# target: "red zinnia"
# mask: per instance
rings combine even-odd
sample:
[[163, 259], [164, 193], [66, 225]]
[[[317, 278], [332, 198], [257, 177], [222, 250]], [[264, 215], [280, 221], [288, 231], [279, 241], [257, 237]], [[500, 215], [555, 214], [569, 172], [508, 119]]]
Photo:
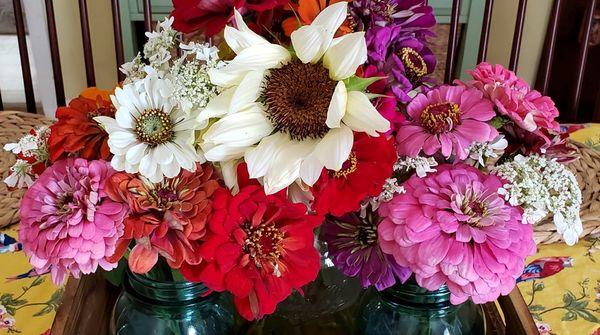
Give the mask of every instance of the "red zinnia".
[[249, 11], [259, 14], [287, 4], [290, 0], [173, 0], [174, 8], [170, 15], [174, 17], [173, 29], [185, 33], [189, 33], [199, 31], [208, 38], [221, 32], [232, 17], [235, 9], [244, 14]]
[[121, 172], [112, 176], [106, 190], [111, 199], [129, 204], [130, 212], [124, 222], [124, 233], [117, 245], [117, 250], [111, 260], [117, 260], [122, 256], [132, 240], [137, 241], [129, 256], [129, 266], [132, 271], [138, 273], [145, 273], [151, 269], [157, 261], [159, 255], [164, 257], [172, 268], [179, 268], [184, 261], [191, 264], [198, 264], [202, 259], [198, 256], [197, 250], [206, 231], [206, 225], [213, 211], [212, 198], [216, 191], [221, 188], [211, 164], [198, 165], [195, 172], [184, 170], [174, 178], [166, 179], [158, 183], [152, 183], [142, 177]]
[[306, 205], [290, 203], [283, 192], [266, 196], [261, 185], [248, 185], [242, 187], [239, 193], [234, 196], [223, 190], [216, 193], [213, 204], [214, 210], [207, 234], [199, 250], [203, 262], [198, 266], [186, 264], [182, 265], [181, 272], [187, 280], [203, 282], [206, 286], [216, 291], [228, 291], [232, 293], [239, 313], [246, 319], [251, 320], [274, 312], [276, 305], [292, 293], [292, 289], [297, 289], [315, 279], [320, 267], [320, 257], [314, 246], [313, 228], [319, 223], [316, 216], [306, 214]]
[[343, 165], [341, 171], [324, 171], [318, 181], [313, 188], [313, 193], [315, 197], [314, 209], [320, 214], [331, 214], [338, 217], [350, 212], [358, 210], [360, 206], [360, 202], [369, 196], [376, 196], [380, 194], [386, 179], [391, 177], [393, 172], [393, 166], [397, 159], [396, 153], [392, 138], [387, 139], [383, 136], [377, 137], [370, 137], [363, 133], [355, 133], [355, 141], [349, 158]]
[[93, 118], [97, 116], [105, 116], [114, 117], [115, 113], [115, 109], [109, 97], [111, 91], [105, 91], [94, 88], [88, 88], [82, 92], [80, 96], [70, 101], [69, 106], [63, 107], [59, 107], [56, 112], [56, 118], [59, 120], [50, 127], [51, 131], [48, 141], [48, 145], [51, 161], [56, 161], [71, 154], [90, 160], [100, 159], [107, 160], [110, 158], [110, 152], [108, 144], [108, 135]]

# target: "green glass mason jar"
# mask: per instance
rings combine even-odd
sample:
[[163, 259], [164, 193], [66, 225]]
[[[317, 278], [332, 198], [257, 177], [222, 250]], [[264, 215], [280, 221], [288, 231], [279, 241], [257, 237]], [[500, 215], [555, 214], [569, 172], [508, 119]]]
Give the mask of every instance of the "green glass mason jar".
[[111, 333], [115, 335], [217, 335], [233, 334], [234, 330], [234, 308], [232, 303], [222, 295], [215, 292], [211, 293], [203, 284], [184, 281], [162, 281], [146, 276], [135, 274], [127, 270], [123, 284], [124, 289], [118, 299], [113, 311], [111, 326]]
[[303, 335], [307, 334], [332, 335], [344, 335], [351, 334], [356, 326], [356, 316], [364, 291], [356, 278], [351, 278], [346, 276], [334, 267], [323, 242], [317, 242], [317, 247], [321, 253], [321, 269], [316, 280], [302, 287], [302, 293], [294, 292], [285, 300], [278, 305], [276, 310], [273, 314], [265, 316], [262, 320], [255, 321], [242, 328], [239, 334], [256, 335]]
[[363, 308], [360, 314], [357, 334], [374, 335], [394, 335], [398, 334], [407, 335], [485, 335], [485, 319], [482, 308], [468, 300], [464, 303], [459, 305], [451, 305], [450, 300], [450, 292], [445, 285], [435, 291], [429, 291], [417, 285], [412, 278], [406, 284], [398, 284], [381, 292], [375, 293], [372, 298]]

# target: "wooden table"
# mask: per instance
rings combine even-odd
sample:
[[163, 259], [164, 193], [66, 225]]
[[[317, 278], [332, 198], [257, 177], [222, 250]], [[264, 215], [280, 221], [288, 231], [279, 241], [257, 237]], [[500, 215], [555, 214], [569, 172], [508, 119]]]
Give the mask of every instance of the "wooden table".
[[[67, 284], [61, 305], [57, 312], [51, 333], [53, 335], [99, 335], [108, 334], [112, 309], [120, 290], [106, 281], [101, 274], [95, 274], [78, 279], [70, 278]], [[538, 334], [536, 326], [519, 291], [516, 287], [508, 296], [499, 298], [498, 303], [488, 303], [483, 306], [488, 327], [486, 335], [533, 335]], [[506, 323], [501, 316], [501, 312], [505, 316]], [[499, 304], [501, 311], [497, 307]]]

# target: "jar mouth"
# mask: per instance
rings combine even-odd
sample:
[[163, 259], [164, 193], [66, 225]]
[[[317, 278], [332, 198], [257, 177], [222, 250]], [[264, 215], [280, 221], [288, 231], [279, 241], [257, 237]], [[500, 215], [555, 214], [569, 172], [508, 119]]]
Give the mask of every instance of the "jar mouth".
[[172, 305], [192, 304], [207, 300], [212, 295], [211, 291], [201, 283], [182, 281], [161, 281], [142, 275], [133, 273], [129, 268], [126, 272], [126, 279], [124, 282], [125, 291], [133, 297], [140, 300], [149, 301], [167, 306]]
[[394, 286], [381, 292], [384, 299], [393, 303], [397, 303], [407, 305], [414, 307], [422, 307], [429, 308], [433, 307], [438, 308], [449, 308], [453, 306], [450, 302], [450, 292], [447, 286], [443, 285], [438, 289], [434, 291], [430, 291], [424, 288], [419, 286], [413, 278], [412, 278], [403, 284], [397, 284]]

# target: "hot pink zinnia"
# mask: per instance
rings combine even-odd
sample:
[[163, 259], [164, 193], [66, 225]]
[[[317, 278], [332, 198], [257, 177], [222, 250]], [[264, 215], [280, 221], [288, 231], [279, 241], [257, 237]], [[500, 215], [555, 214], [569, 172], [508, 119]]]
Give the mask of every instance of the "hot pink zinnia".
[[501, 65], [497, 64], [493, 65], [483, 62], [477, 66], [474, 70], [469, 72], [474, 79], [467, 82], [466, 86], [477, 88], [486, 94], [486, 96], [492, 100], [497, 107], [499, 113], [506, 116], [520, 127], [528, 131], [533, 132], [540, 128], [559, 131], [559, 125], [555, 120], [559, 113], [551, 99], [530, 88], [530, 86], [513, 72], [506, 69]]
[[424, 178], [413, 176], [404, 185], [406, 192], [381, 205], [379, 213], [383, 220], [378, 227], [379, 239], [383, 252], [393, 255], [398, 264], [412, 270], [419, 285], [429, 290], [435, 290], [445, 283], [449, 287], [452, 304], [459, 304], [470, 298], [477, 304], [496, 300], [500, 294], [507, 295], [514, 287], [517, 279], [522, 273], [526, 256], [533, 254], [536, 249], [532, 236], [532, 227], [521, 223], [521, 209], [508, 204], [497, 193], [504, 183], [497, 176], [484, 174], [475, 168], [463, 164], [451, 165], [446, 164], [437, 167], [437, 172]]
[[418, 155], [421, 150], [427, 155], [432, 155], [441, 150], [442, 155], [448, 158], [452, 155], [461, 160], [465, 159], [468, 155], [467, 148], [474, 142], [484, 142], [493, 140], [498, 134], [497, 130], [487, 123], [495, 116], [492, 102], [483, 96], [482, 92], [476, 89], [469, 89], [463, 86], [450, 86], [446, 85], [430, 91], [426, 94], [419, 94], [407, 105], [407, 113], [410, 119], [402, 123], [398, 130], [397, 139], [397, 148], [400, 155], [414, 157]]
[[109, 262], [105, 259], [114, 253], [117, 240], [123, 232], [123, 220], [126, 210], [124, 206], [107, 198], [104, 188], [107, 180], [114, 172], [109, 163], [101, 160], [91, 161], [70, 158], [58, 161], [44, 171], [39, 178], [26, 192], [20, 206], [21, 219], [19, 237], [25, 252], [34, 268], [40, 273], [50, 271], [55, 284], [62, 285], [69, 272], [78, 279], [80, 273], [87, 274], [95, 272], [99, 266], [106, 270], [112, 270], [118, 264]]

